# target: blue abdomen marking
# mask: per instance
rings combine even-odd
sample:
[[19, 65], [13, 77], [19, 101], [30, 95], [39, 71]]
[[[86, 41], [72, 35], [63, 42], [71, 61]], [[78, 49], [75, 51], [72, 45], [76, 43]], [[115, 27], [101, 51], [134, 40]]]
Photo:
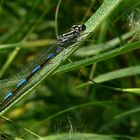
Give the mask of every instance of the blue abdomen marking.
[[32, 73], [34, 73], [41, 68], [40, 65], [36, 66], [32, 71]]
[[19, 87], [26, 82], [27, 82], [26, 79], [22, 79], [24, 80], [20, 80], [22, 81], [18, 83], [17, 87]]
[[12, 92], [8, 92], [8, 93], [4, 98], [5, 101], [7, 99], [11, 96], [13, 96], [13, 93]]
[[49, 59], [56, 56], [54, 55], [56, 54], [52, 53], [48, 55], [47, 59]]

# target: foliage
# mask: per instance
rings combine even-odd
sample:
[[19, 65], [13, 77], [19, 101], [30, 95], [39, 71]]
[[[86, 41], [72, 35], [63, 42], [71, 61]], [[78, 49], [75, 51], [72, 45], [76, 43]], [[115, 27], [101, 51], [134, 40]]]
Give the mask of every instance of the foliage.
[[[22, 0], [18, 1], [2, 0], [0, 3], [0, 44], [0, 89], [0, 99], [4, 96], [6, 91], [10, 91], [21, 78], [23, 73], [20, 71], [25, 71], [28, 66], [18, 68], [27, 63], [42, 50], [54, 43], [58, 35], [69, 30], [72, 25], [79, 23], [85, 24], [87, 28], [77, 43], [65, 50], [53, 59], [50, 64], [34, 76], [28, 87], [22, 89], [25, 93], [26, 97], [22, 96], [7, 109], [1, 113], [0, 125], [1, 135], [3, 139], [54, 139], [97, 139], [101, 140], [130, 139], [139, 139], [140, 120], [139, 117], [139, 96], [140, 90], [139, 86], [140, 82], [139, 76], [140, 72], [139, 59], [140, 37], [139, 33], [140, 29], [140, 9], [139, 11], [140, 4], [138, 0], [131, 1], [111, 0], [100, 1], [94, 0], [84, 0], [80, 1], [70, 0], [65, 1], [63, 0], [58, 1], [42, 0], [35, 1], [31, 0], [25, 2]], [[47, 69], [47, 75], [45, 72]]]

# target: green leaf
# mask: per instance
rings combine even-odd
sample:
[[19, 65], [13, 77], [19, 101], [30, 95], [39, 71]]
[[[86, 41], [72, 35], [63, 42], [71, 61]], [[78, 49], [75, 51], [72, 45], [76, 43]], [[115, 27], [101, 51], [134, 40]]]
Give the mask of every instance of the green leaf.
[[125, 54], [126, 53], [140, 48], [140, 41], [136, 41], [136, 42], [122, 46], [123, 47], [116, 48], [112, 50], [99, 54], [95, 56], [94, 56], [84, 59], [68, 64], [62, 66], [56, 71], [55, 72], [55, 73], [59, 73], [62, 72], [60, 73], [67, 72], [73, 70], [78, 69], [82, 67], [90, 65], [97, 62], [100, 62], [107, 59], [123, 54]]
[[[114, 48], [121, 43], [121, 41], [118, 37], [116, 38], [115, 38], [107, 42], [103, 43], [90, 45], [85, 47], [80, 48], [73, 54], [80, 57], [91, 56], [98, 54], [102, 52], [104, 52], [108, 50], [110, 50]], [[124, 34], [121, 36], [119, 37], [123, 40], [126, 40], [131, 37], [135, 34], [140, 30], [140, 28], [137, 28], [133, 30]]]
[[[113, 80], [120, 78], [131, 76], [133, 76], [139, 74], [140, 74], [140, 66], [138, 65], [139, 66], [134, 66], [130, 67], [117, 70], [103, 74], [101, 74], [93, 79], [93, 81], [97, 83], [101, 83]], [[136, 89], [132, 88], [130, 90], [130, 88], [128, 89], [120, 89], [121, 92], [130, 92], [140, 94], [140, 89]], [[82, 84], [79, 86], [77, 87], [81, 87], [79, 88], [89, 85], [94, 84], [93, 82], [89, 81], [89, 82]], [[115, 88], [114, 89], [115, 91]]]
[[98, 83], [100, 83], [116, 79], [124, 77], [132, 76], [138, 74], [140, 74], [140, 66], [138, 65], [139, 66], [134, 66], [122, 69], [116, 70], [112, 72], [109, 72], [105, 74], [101, 74], [101, 75], [94, 78], [94, 81]]

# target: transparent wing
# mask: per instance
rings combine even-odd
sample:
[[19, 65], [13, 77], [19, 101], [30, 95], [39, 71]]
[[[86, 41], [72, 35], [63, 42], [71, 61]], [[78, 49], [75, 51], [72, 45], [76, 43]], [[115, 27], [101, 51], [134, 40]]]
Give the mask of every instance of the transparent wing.
[[23, 66], [19, 68], [18, 72], [14, 74], [10, 75], [12, 76], [7, 79], [0, 80], [0, 87], [1, 89], [7, 87], [12, 87], [17, 84], [20, 80], [25, 78], [28, 77], [28, 76], [34, 68], [42, 62], [45, 61], [50, 53], [57, 48], [57, 44], [54, 45], [46, 49], [41, 52], [36, 56], [29, 62]]

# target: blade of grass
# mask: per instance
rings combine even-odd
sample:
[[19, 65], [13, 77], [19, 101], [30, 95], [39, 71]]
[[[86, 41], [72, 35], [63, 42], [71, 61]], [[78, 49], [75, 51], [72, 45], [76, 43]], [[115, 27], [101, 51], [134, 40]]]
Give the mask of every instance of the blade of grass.
[[17, 46], [21, 46], [23, 48], [33, 48], [37, 47], [46, 46], [54, 44], [56, 40], [52, 39], [44, 39], [46, 40], [41, 40], [27, 41], [16, 43], [10, 44], [6, 44], [0, 45], [0, 49], [1, 51], [4, 50], [19, 47]]
[[[119, 38], [118, 37], [116, 38], [115, 38], [107, 42], [93, 45], [88, 46], [84, 47], [83, 47], [77, 50], [74, 54], [75, 55], [81, 57], [89, 56], [92, 55], [90, 56], [97, 54], [98, 54], [105, 51], [115, 48], [115, 46], [120, 44], [121, 43]], [[135, 30], [131, 30], [131, 31], [124, 34], [120, 37], [121, 38], [123, 39], [121, 40], [125, 40], [131, 37], [135, 34], [136, 34], [138, 30], [140, 30], [140, 29], [134, 29]]]
[[110, 72], [103, 74], [101, 74], [101, 75], [94, 78], [93, 80], [98, 83], [100, 83], [116, 79], [124, 77], [132, 76], [138, 74], [140, 74], [140, 65], [136, 66], [134, 66], [130, 67], [117, 70], [113, 71], [114, 72]]
[[54, 72], [54, 74], [57, 73], [62, 73], [70, 71], [81, 68], [82, 67], [90, 65], [97, 62], [100, 62], [107, 59], [123, 54], [127, 53], [129, 52], [140, 48], [140, 41], [136, 41], [136, 42], [122, 46], [123, 47], [116, 48], [107, 52], [102, 53], [95, 56], [80, 60], [72, 63], [66, 64], [57, 69], [58, 70]]
[[45, 140], [66, 140], [66, 138], [70, 139], [71, 140], [116, 140], [116, 139], [112, 137], [114, 136], [109, 135], [111, 136], [107, 135], [109, 136], [105, 135], [97, 134], [83, 133], [62, 133], [64, 134], [54, 135], [49, 136], [42, 138]]
[[[93, 81], [95, 82], [89, 81], [83, 84], [77, 86], [77, 88], [81, 88], [86, 86], [89, 85], [97, 83], [101, 83], [109, 81], [120, 78], [131, 76], [135, 75], [140, 74], [140, 66], [138, 65], [139, 66], [134, 66], [130, 67], [117, 70], [113, 71], [114, 72], [110, 72], [103, 74], [101, 74], [101, 75], [94, 78]], [[125, 89], [112, 87], [111, 88], [117, 91], [124, 92], [134, 93], [138, 95], [140, 95], [140, 88], [127, 88]]]

